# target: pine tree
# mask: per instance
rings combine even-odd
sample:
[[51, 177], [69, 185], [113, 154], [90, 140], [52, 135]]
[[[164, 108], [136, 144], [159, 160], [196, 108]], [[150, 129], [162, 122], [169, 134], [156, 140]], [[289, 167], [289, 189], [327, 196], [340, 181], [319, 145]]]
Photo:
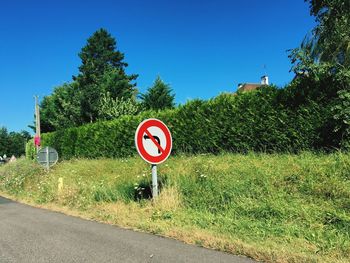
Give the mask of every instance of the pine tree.
[[101, 96], [107, 92], [109, 92], [113, 99], [120, 97], [131, 97], [135, 88], [136, 84], [131, 82], [137, 78], [137, 75], [127, 75], [125, 72], [125, 68], [129, 65], [124, 62], [124, 54], [117, 50], [116, 40], [104, 29], [100, 29], [93, 34], [87, 41], [86, 45], [79, 54], [82, 64], [79, 68], [80, 74], [76, 77], [72, 78], [78, 82], [81, 95], [82, 118], [84, 122], [92, 122], [98, 118], [98, 109]]
[[160, 77], [158, 76], [155, 81], [152, 87], [149, 88], [145, 94], [141, 94], [140, 97], [142, 101], [143, 106], [146, 110], [150, 109], [155, 110], [162, 110], [168, 108], [173, 108], [175, 105], [174, 101], [175, 95], [176, 94], [172, 94], [172, 90], [169, 84], [164, 83]]

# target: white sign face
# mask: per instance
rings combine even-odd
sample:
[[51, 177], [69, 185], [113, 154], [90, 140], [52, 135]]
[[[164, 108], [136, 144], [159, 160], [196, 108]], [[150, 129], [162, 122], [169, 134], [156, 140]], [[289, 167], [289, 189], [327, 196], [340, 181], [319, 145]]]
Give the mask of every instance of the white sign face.
[[[149, 137], [147, 134], [144, 134], [143, 139], [143, 145], [147, 153], [151, 155], [152, 156], [160, 156], [161, 154], [161, 152], [156, 145]], [[164, 132], [158, 127], [152, 126], [148, 128], [149, 133], [151, 134], [160, 145], [163, 149], [166, 148], [167, 143], [166, 138]]]
[[167, 159], [170, 154], [172, 146], [172, 140], [171, 135], [169, 130], [165, 124], [159, 120], [155, 119], [148, 119], [139, 124], [135, 134], [135, 144], [139, 154], [146, 161], [152, 164], [157, 164], [161, 163]]

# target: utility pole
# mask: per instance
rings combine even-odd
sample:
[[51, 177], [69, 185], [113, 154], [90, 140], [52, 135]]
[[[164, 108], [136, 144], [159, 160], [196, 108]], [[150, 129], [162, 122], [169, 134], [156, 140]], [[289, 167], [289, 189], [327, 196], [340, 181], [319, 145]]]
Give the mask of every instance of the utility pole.
[[[36, 133], [35, 137], [38, 138], [39, 141], [41, 137], [40, 120], [40, 111], [38, 101], [38, 96], [34, 96], [35, 100], [35, 121]], [[36, 145], [36, 149], [38, 153], [39, 150], [39, 145]]]

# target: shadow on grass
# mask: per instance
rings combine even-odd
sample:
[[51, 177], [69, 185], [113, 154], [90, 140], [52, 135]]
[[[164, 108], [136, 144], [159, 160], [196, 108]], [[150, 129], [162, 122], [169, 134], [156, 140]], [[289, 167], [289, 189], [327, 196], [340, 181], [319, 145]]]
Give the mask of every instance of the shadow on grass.
[[[121, 201], [128, 202], [132, 201], [139, 202], [143, 200], [150, 200], [153, 198], [152, 189], [152, 182], [149, 180], [142, 180], [137, 183], [133, 184], [120, 184], [110, 187], [100, 187], [95, 190], [93, 195], [96, 202], [112, 202]], [[163, 180], [159, 177], [158, 186], [159, 193], [162, 189], [164, 184]]]

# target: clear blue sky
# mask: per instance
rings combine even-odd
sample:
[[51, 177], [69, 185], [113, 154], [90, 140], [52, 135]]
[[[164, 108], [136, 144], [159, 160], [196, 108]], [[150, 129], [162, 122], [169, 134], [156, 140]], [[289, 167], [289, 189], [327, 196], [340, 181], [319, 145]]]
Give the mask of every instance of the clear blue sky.
[[49, 1], [6, 0], [0, 2], [0, 103], [1, 107], [0, 126], [5, 126], [11, 131], [28, 130], [27, 125], [32, 123], [34, 107], [33, 95], [44, 96], [50, 94], [55, 86], [71, 81], [71, 77], [76, 74], [80, 61], [78, 54], [88, 38], [93, 32], [102, 27], [108, 30], [117, 40], [118, 49], [125, 53], [125, 61], [130, 64], [126, 72], [140, 74], [136, 84], [142, 93], [152, 84], [158, 74], [171, 85], [176, 95], [176, 103], [185, 103], [188, 99], [199, 98], [207, 99], [226, 91], [235, 91], [239, 82], [259, 82], [264, 72], [264, 65], [272, 83], [282, 86], [288, 83], [293, 76], [289, 71], [291, 66], [286, 50], [298, 46], [307, 32], [313, 28], [314, 20], [309, 14], [308, 4], [301, 0], [225, 0], [149, 0], [109, 1], [99, 0], [73, 1], [63, 0]]

